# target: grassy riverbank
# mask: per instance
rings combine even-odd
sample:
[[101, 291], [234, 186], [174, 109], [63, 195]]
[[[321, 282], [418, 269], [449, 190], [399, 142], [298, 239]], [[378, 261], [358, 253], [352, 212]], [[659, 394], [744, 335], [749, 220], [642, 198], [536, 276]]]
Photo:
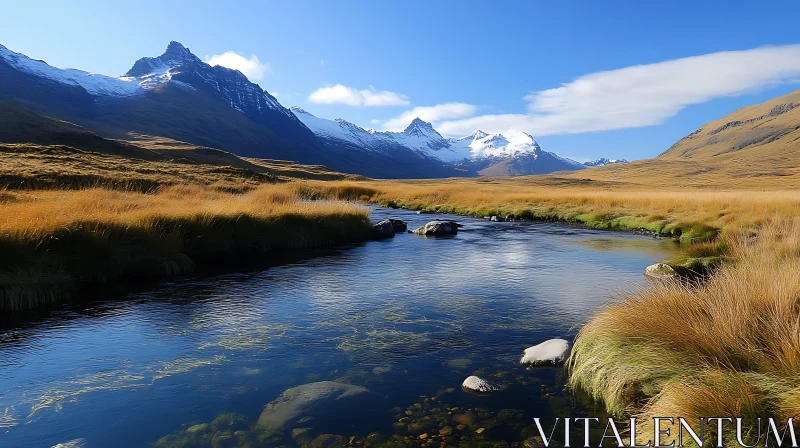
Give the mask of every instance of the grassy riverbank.
[[[786, 419], [800, 415], [800, 279], [800, 219], [771, 222], [755, 237], [730, 237], [728, 243], [732, 262], [723, 264], [708, 281], [698, 285], [689, 285], [672, 282], [654, 284], [624, 296], [617, 302], [596, 314], [578, 335], [569, 364], [571, 385], [588, 391], [617, 415], [641, 414], [645, 423], [655, 416], [683, 417], [692, 422], [703, 416], [741, 416], [751, 426], [757, 417]], [[735, 444], [735, 427], [729, 424], [726, 446]], [[748, 433], [747, 440], [755, 443], [756, 433]], [[642, 428], [644, 434], [652, 434], [652, 428]]]
[[[617, 416], [639, 415], [646, 426], [653, 416], [682, 416], [693, 422], [707, 416], [742, 416], [747, 430], [754, 430], [755, 417], [784, 419], [800, 414], [800, 285], [800, 196], [796, 190], [760, 191], [730, 188], [666, 190], [638, 185], [600, 186], [592, 181], [589, 186], [550, 177], [516, 179], [470, 179], [427, 182], [326, 183], [323, 189], [347, 191], [368, 186], [360, 198], [385, 205], [477, 216], [510, 215], [520, 218], [569, 221], [600, 229], [647, 230], [683, 240], [683, 255], [673, 262], [696, 269], [713, 266], [713, 275], [700, 282], [652, 282], [622, 297], [593, 317], [578, 335], [569, 365], [571, 387], [587, 391]], [[724, 436], [733, 444], [735, 427]], [[642, 427], [638, 434], [652, 434], [652, 428]], [[754, 441], [757, 435], [750, 431], [744, 438]]]
[[387, 206], [479, 217], [494, 216], [511, 216], [517, 219], [557, 221], [576, 223], [595, 229], [632, 231], [641, 230], [679, 239], [685, 244], [681, 255], [670, 262], [680, 269], [704, 272], [720, 263], [727, 254], [726, 235], [747, 229], [754, 233], [773, 217], [786, 217], [800, 215], [800, 196], [798, 190], [777, 190], [768, 192], [730, 188], [718, 189], [676, 188], [669, 190], [648, 186], [571, 180], [552, 176], [536, 176], [521, 178], [490, 178], [419, 181], [333, 182], [307, 184], [309, 189], [316, 189], [323, 195], [345, 193], [363, 200]]
[[362, 207], [339, 201], [308, 202], [297, 184], [261, 185], [246, 193], [232, 194], [201, 186], [183, 186], [163, 187], [151, 194], [101, 189], [65, 191], [7, 191], [0, 193], [0, 310], [23, 310], [49, 304], [70, 297], [80, 287], [124, 281], [149, 281], [193, 272], [198, 266], [222, 263], [235, 257], [285, 250], [313, 248], [364, 240], [369, 234], [368, 211]]

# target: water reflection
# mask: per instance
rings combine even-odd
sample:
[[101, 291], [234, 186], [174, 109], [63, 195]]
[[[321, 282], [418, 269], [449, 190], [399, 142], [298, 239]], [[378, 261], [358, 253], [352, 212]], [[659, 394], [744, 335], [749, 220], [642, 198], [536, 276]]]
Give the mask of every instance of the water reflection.
[[[606, 233], [543, 223], [498, 223], [456, 217], [467, 225], [457, 237], [444, 239], [399, 235], [393, 239], [320, 252], [270, 269], [164, 283], [152, 291], [135, 293], [122, 300], [67, 306], [48, 315], [15, 323], [0, 334], [0, 442], [3, 446], [51, 446], [70, 440], [85, 439], [86, 446], [146, 446], [171, 433], [205, 439], [221, 431], [238, 444], [237, 430], [249, 438], [267, 436], [251, 429], [264, 405], [292, 386], [331, 379], [365, 387], [381, 399], [340, 435], [365, 439], [373, 432], [391, 435], [423, 421], [454, 425], [443, 409], [465, 407], [484, 425], [492, 425], [480, 437], [490, 440], [518, 437], [525, 429], [519, 421], [580, 405], [562, 391], [564, 378], [558, 369], [525, 370], [517, 364], [522, 349], [552, 337], [572, 337], [581, 323], [616, 292], [642, 280], [644, 267], [671, 254], [671, 244], [642, 236]], [[465, 375], [484, 374], [507, 389], [496, 396], [475, 398], [458, 389]], [[401, 217], [415, 227], [433, 218], [404, 211], [378, 209], [372, 218]], [[335, 430], [333, 415], [303, 423], [319, 435], [320, 428]], [[214, 422], [222, 412], [237, 414], [237, 429]], [[408, 407], [420, 402], [421, 394], [437, 405], [423, 403], [412, 411], [412, 422], [400, 422]], [[453, 436], [478, 429], [453, 425]], [[503, 409], [517, 409], [517, 413], [505, 412], [502, 423], [497, 417]], [[292, 437], [288, 430], [272, 437]], [[403, 412], [388, 413], [398, 406]]]

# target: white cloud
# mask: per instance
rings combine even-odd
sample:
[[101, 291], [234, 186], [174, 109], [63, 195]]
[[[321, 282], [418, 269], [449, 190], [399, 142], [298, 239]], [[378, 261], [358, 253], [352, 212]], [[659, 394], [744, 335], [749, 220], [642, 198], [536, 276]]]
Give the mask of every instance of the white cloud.
[[350, 106], [367, 107], [394, 106], [406, 106], [411, 104], [406, 95], [388, 91], [378, 91], [370, 85], [369, 89], [359, 90], [339, 84], [334, 86], [321, 88], [313, 92], [308, 98], [309, 101], [320, 104], [342, 104]]
[[463, 135], [479, 129], [489, 132], [499, 132], [511, 127], [523, 130], [536, 136], [577, 133], [649, 126], [662, 123], [689, 105], [702, 103], [717, 98], [738, 95], [779, 83], [795, 81], [800, 74], [800, 45], [788, 45], [740, 51], [721, 52], [614, 70], [587, 74], [557, 88], [535, 92], [525, 97], [529, 104], [527, 114], [485, 115], [441, 123], [438, 128], [445, 135]]
[[428, 122], [437, 123], [443, 120], [451, 120], [470, 116], [474, 114], [477, 109], [474, 105], [456, 102], [452, 102], [433, 106], [420, 106], [406, 111], [396, 117], [386, 121], [383, 125], [384, 129], [393, 131], [402, 130], [416, 117]]
[[206, 63], [213, 66], [217, 65], [241, 71], [251, 81], [256, 82], [262, 79], [266, 75], [272, 72], [269, 63], [261, 63], [256, 55], [252, 55], [248, 58], [231, 51], [229, 51], [219, 55], [205, 56], [204, 59]]

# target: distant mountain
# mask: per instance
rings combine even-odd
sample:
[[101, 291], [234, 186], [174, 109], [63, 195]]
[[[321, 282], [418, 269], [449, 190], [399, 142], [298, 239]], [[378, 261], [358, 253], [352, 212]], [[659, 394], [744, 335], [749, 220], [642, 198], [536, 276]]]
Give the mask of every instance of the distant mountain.
[[422, 156], [460, 168], [464, 174], [503, 175], [547, 174], [555, 171], [576, 170], [585, 169], [584, 165], [542, 150], [534, 139], [526, 133], [512, 129], [498, 134], [490, 134], [479, 130], [467, 136], [458, 138], [445, 138], [435, 130], [431, 124], [416, 117], [402, 132], [395, 132], [368, 130], [341, 119], [330, 120], [317, 117], [298, 107], [291, 107], [291, 111], [310, 129], [320, 138], [329, 141], [353, 146], [369, 152], [397, 153], [410, 150]]
[[585, 162], [582, 164], [588, 167], [601, 166], [620, 163], [628, 163], [628, 161], [624, 159], [614, 159], [601, 158], [591, 161]]
[[103, 137], [130, 139], [132, 134], [157, 136], [223, 150], [242, 156], [290, 160], [306, 164], [321, 164], [338, 171], [387, 178], [416, 178], [456, 176], [545, 174], [556, 171], [585, 169], [584, 165], [542, 150], [529, 134], [511, 129], [496, 135], [478, 131], [462, 138], [445, 138], [429, 123], [416, 117], [402, 132], [383, 132], [365, 129], [344, 120], [329, 120], [317, 117], [299, 108], [286, 109], [276, 98], [236, 70], [207, 64], [178, 42], [170, 42], [162, 55], [138, 59], [124, 75], [117, 77], [95, 74], [73, 69], [60, 69], [0, 46], [0, 99], [50, 117], [78, 125]]
[[368, 154], [353, 145], [343, 145], [319, 138], [289, 110], [281, 105], [275, 97], [251, 82], [239, 71], [206, 64], [178, 42], [171, 42], [161, 56], [140, 58], [125, 75], [118, 77], [99, 75], [72, 69], [63, 70], [12, 51], [0, 45], [0, 99], [29, 108], [35, 112], [80, 125], [102, 136], [117, 138], [129, 138], [131, 132], [164, 137], [228, 151], [243, 156], [291, 160], [309, 164], [322, 164], [339, 171], [361, 174], [374, 177], [437, 177], [460, 175], [457, 169], [409, 150]]

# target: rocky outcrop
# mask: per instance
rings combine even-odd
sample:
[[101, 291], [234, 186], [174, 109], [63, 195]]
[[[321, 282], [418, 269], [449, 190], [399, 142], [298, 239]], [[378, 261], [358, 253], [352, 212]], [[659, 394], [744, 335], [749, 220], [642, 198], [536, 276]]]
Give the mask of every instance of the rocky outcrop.
[[520, 361], [521, 364], [536, 365], [556, 365], [561, 364], [569, 357], [571, 346], [569, 341], [562, 339], [552, 339], [526, 349]]
[[458, 229], [464, 226], [453, 221], [438, 221], [432, 221], [414, 230], [413, 233], [418, 235], [431, 236], [440, 236], [455, 235], [458, 233]]
[[258, 426], [269, 429], [280, 429], [287, 423], [297, 418], [322, 409], [330, 408], [330, 412], [345, 411], [352, 405], [351, 400], [369, 392], [365, 388], [348, 384], [330, 381], [321, 381], [290, 388], [283, 392], [278, 398], [267, 404], [258, 421]]

